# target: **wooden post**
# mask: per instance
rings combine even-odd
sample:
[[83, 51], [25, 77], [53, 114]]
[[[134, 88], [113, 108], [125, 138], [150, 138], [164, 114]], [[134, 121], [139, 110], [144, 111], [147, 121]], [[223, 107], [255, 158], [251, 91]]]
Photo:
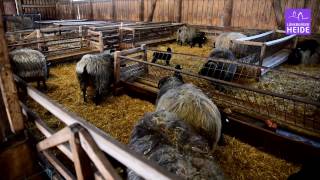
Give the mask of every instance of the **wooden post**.
[[93, 7], [93, 2], [92, 1], [94, 0], [90, 0], [89, 4], [90, 2], [90, 19], [93, 20], [94, 20], [94, 16]]
[[[141, 49], [142, 49], [144, 54], [143, 55], [143, 61], [146, 61], [147, 63], [147, 48], [145, 44], [143, 44], [141, 45]], [[148, 73], [148, 65], [146, 64], [144, 64], [144, 67], [145, 73]]]
[[178, 2], [178, 6], [177, 9], [178, 7], [177, 13], [176, 22], [181, 22], [182, 20], [182, 0], [179, 0]]
[[74, 6], [74, 2], [72, 1], [70, 1], [71, 5], [71, 13], [72, 19], [76, 19], [75, 11]]
[[273, 6], [276, 19], [277, 24], [277, 28], [280, 29], [284, 29], [283, 13], [284, 11], [282, 9], [281, 5], [281, 1], [279, 0], [273, 0]]
[[1, 14], [0, 12], [1, 15], [5, 15], [4, 8], [3, 0], [0, 0], [0, 10]]
[[133, 29], [132, 32], [132, 48], [135, 48], [135, 29]]
[[103, 34], [101, 30], [99, 33], [99, 47], [98, 48], [100, 52], [103, 52], [104, 50], [104, 45]]
[[115, 22], [116, 18], [116, 0], [112, 0], [112, 18]]
[[6, 138], [10, 131], [10, 127], [8, 122], [8, 118], [6, 112], [5, 106], [3, 100], [2, 95], [0, 95], [0, 118], [1, 116], [0, 121], [0, 143], [6, 140]]
[[259, 64], [261, 67], [263, 63], [263, 59], [265, 58], [266, 47], [267, 47], [264, 43], [261, 48], [260, 57]]
[[83, 26], [79, 26], [79, 30], [80, 42], [80, 48], [84, 47], [83, 46], [83, 41], [84, 35], [83, 30]]
[[140, 11], [139, 15], [139, 19], [140, 21], [144, 21], [144, 0], [140, 0], [140, 10], [138, 11]]
[[114, 54], [114, 93], [116, 93], [118, 84], [119, 84], [120, 80], [120, 62], [121, 64], [120, 60], [121, 60], [119, 56], [121, 55], [121, 52], [120, 51], [116, 51]]
[[14, 81], [11, 69], [10, 61], [9, 59], [7, 45], [5, 39], [2, 15], [0, 18], [0, 84], [2, 97], [4, 102], [10, 126], [12, 132], [17, 133], [23, 130], [24, 129], [23, 118], [21, 109], [18, 98], [16, 85]]
[[16, 7], [17, 13], [17, 15], [22, 15], [23, 13], [21, 0], [15, 0]]
[[158, 0], [154, 0], [152, 4], [150, 13], [149, 13], [147, 21], [150, 22], [154, 19], [153, 18], [156, 6]]
[[[37, 41], [40, 42], [42, 37], [42, 34], [39, 28], [38, 30], [37, 28], [36, 33]], [[42, 48], [41, 48], [43, 45], [43, 43], [38, 43], [37, 46], [39, 47], [37, 47], [39, 51], [42, 51]]]
[[224, 11], [223, 16], [224, 16], [223, 19], [223, 26], [226, 27], [230, 27], [231, 25], [232, 16], [233, 4], [233, 0], [226, 0], [225, 3]]

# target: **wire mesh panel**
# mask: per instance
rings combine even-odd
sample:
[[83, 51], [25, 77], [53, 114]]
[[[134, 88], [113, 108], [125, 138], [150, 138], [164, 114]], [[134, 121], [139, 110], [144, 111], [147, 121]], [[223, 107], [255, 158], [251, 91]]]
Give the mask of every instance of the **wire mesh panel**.
[[[140, 58], [135, 58], [136, 54], [128, 56], [121, 56], [122, 61], [126, 61], [126, 63], [134, 64], [121, 71], [123, 77], [126, 72], [131, 72], [129, 76], [133, 76], [135, 81], [144, 83], [150, 86], [156, 87], [159, 80], [166, 76], [171, 76], [176, 72], [181, 72], [185, 83], [192, 83], [202, 89], [208, 96], [212, 98], [217, 105], [222, 108], [230, 108], [232, 111], [250, 116], [257, 117], [264, 120], [271, 119], [284, 126], [309, 134], [319, 136], [320, 134], [320, 79], [315, 77], [279, 70], [239, 62], [239, 59], [232, 61], [224, 59], [208, 58], [170, 52], [147, 50], [147, 61], [144, 61]], [[264, 76], [260, 76], [262, 68], [269, 70]], [[177, 65], [181, 65], [182, 69], [174, 69]], [[170, 53], [171, 56], [167, 65], [167, 58]], [[131, 73], [133, 68], [138, 73]]]

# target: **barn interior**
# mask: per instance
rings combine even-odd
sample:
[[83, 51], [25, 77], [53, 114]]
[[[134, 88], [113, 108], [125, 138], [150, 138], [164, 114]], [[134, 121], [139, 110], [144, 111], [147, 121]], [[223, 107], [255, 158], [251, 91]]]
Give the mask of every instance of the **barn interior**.
[[[210, 179], [320, 179], [318, 171], [320, 160], [320, 1], [314, 0], [120, 0], [1, 0], [0, 44], [0, 165], [0, 179]], [[172, 140], [159, 120], [160, 132], [152, 131], [153, 135], [161, 140], [152, 143], [152, 136], [145, 136], [142, 144], [149, 147], [143, 152], [137, 150], [134, 143], [135, 133], [150, 113], [160, 113], [159, 105], [164, 95], [160, 96], [162, 80], [168, 77], [180, 77], [184, 84], [192, 84], [209, 101], [218, 109], [219, 115], [213, 123], [222, 124], [223, 142], [207, 151], [193, 147], [191, 143], [181, 144], [193, 132], [206, 142], [205, 147], [209, 148], [210, 140], [184, 119], [179, 117], [181, 122], [191, 129], [179, 138], [180, 127], [175, 127]], [[311, 12], [309, 25], [310, 33], [303, 35], [286, 32], [288, 18], [284, 15], [288, 9], [304, 9]], [[179, 158], [166, 156], [164, 150], [154, 158], [151, 154], [160, 147], [162, 142], [179, 153]], [[95, 69], [97, 76], [90, 74], [90, 64], [80, 65], [88, 62], [102, 62]], [[100, 94], [99, 88], [102, 81], [108, 83], [106, 92]], [[216, 164], [223, 173], [205, 171], [213, 168], [210, 163]], [[193, 111], [186, 115], [195, 118], [202, 116], [201, 112]], [[169, 168], [176, 161], [178, 167]], [[29, 75], [37, 71], [42, 75]], [[156, 127], [146, 127], [145, 132]], [[222, 57], [215, 54], [222, 51]], [[158, 163], [167, 157], [166, 162]], [[179, 89], [174, 87], [170, 92]], [[184, 166], [183, 161], [190, 166]]]

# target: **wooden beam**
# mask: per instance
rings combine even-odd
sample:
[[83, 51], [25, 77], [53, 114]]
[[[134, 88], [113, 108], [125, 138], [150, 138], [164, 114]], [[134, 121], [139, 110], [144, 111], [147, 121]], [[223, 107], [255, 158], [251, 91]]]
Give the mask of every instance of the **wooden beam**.
[[94, 177], [93, 171], [91, 166], [90, 164], [90, 160], [85, 152], [81, 147], [79, 136], [79, 131], [83, 129], [79, 124], [75, 124], [70, 126], [72, 133], [70, 140], [70, 145], [73, 156], [75, 170], [76, 170], [77, 179], [80, 180], [86, 180], [93, 179]]
[[158, 0], [153, 0], [152, 7], [151, 5], [151, 10], [148, 16], [147, 21], [150, 22], [154, 19], [153, 18], [156, 6]]
[[144, 21], [144, 8], [145, 10], [144, 4], [144, 0], [140, 0], [139, 16], [139, 20], [142, 21]]
[[178, 2], [177, 13], [176, 22], [181, 22], [182, 20], [182, 0], [179, 0]]
[[57, 6], [55, 5], [41, 5], [27, 4], [22, 4], [21, 7], [24, 8], [54, 8]]
[[223, 17], [223, 23], [224, 27], [230, 27], [231, 25], [232, 16], [233, 4], [233, 0], [226, 0], [225, 3]]
[[8, 54], [7, 44], [6, 44], [4, 31], [2, 15], [0, 18], [0, 78], [0, 84], [2, 96], [5, 106], [10, 126], [12, 132], [17, 133], [23, 130], [24, 129], [23, 118], [22, 112], [20, 107], [18, 98], [16, 85], [14, 82], [13, 76], [12, 74], [10, 62]]
[[47, 151], [44, 151], [42, 152], [43, 154], [46, 158], [54, 167], [66, 180], [72, 180], [76, 179], [72, 173], [56, 158], [53, 154]]
[[57, 146], [65, 142], [67, 142], [70, 138], [71, 132], [69, 127], [68, 126], [64, 128], [51, 136], [41, 141], [37, 144], [37, 147], [38, 151], [42, 151], [50, 148], [53, 147]]
[[108, 160], [105, 155], [99, 148], [95, 142], [94, 140], [86, 129], [81, 129], [79, 133], [79, 134], [81, 145], [83, 149], [87, 154], [98, 170], [103, 178], [106, 179], [115, 180], [119, 180], [121, 179], [111, 164]]

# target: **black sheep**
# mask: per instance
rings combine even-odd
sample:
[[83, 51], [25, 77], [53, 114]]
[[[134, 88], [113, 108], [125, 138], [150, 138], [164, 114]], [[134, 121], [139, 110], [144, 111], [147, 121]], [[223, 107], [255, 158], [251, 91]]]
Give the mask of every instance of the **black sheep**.
[[166, 65], [169, 65], [170, 63], [170, 61], [172, 57], [172, 52], [171, 48], [167, 48], [167, 53], [159, 52], [154, 52], [153, 55], [152, 63], [156, 63], [157, 60], [160, 59], [158, 60], [162, 60], [166, 61]]
[[199, 47], [202, 48], [202, 44], [205, 44], [207, 40], [206, 36], [205, 38], [205, 33], [203, 32], [198, 32], [195, 37], [192, 37], [190, 44], [191, 48], [195, 46], [197, 44], [199, 44]]
[[301, 64], [315, 64], [320, 62], [320, 56], [319, 58], [320, 52], [320, 47], [319, 43], [315, 40], [305, 40], [303, 41], [298, 43], [296, 48], [292, 50], [292, 51], [289, 55], [288, 60], [288, 64], [296, 65]]

